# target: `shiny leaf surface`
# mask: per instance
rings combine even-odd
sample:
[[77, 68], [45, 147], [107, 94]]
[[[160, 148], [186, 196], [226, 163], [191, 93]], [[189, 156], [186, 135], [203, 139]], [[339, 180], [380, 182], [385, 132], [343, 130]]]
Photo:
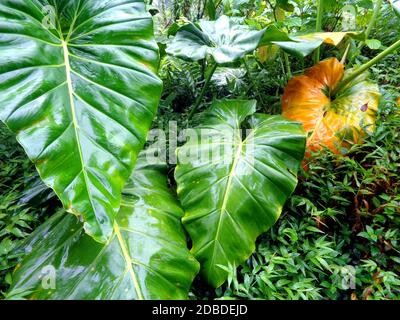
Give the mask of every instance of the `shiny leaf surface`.
[[364, 73], [337, 93], [335, 97], [331, 97], [331, 93], [336, 87], [345, 74], [353, 71], [351, 70], [344, 72], [344, 66], [335, 57], [321, 62], [306, 71], [304, 75], [295, 77], [290, 80], [285, 90], [282, 100], [282, 113], [285, 118], [301, 122], [309, 136], [307, 142], [308, 150], [313, 151], [319, 150], [324, 146], [336, 153], [340, 153], [341, 146], [348, 146], [349, 142], [359, 143], [364, 133], [362, 127], [373, 130], [380, 97], [379, 87], [368, 80], [368, 73]]
[[204, 59], [210, 54], [218, 64], [232, 63], [242, 58], [247, 54], [255, 50], [259, 44], [260, 40], [265, 31], [258, 31], [252, 30], [247, 26], [237, 24], [230, 18], [226, 16], [221, 16], [217, 21], [207, 21], [203, 20], [199, 22], [199, 27], [192, 23], [186, 25], [180, 28], [176, 35], [168, 45], [166, 50], [168, 54], [178, 57], [185, 60], [196, 61]]
[[[227, 268], [242, 264], [254, 251], [256, 238], [274, 224], [279, 217], [284, 203], [293, 191], [297, 183], [297, 171], [303, 158], [305, 145], [305, 136], [300, 124], [286, 120], [280, 116], [272, 116], [255, 114], [256, 101], [227, 100], [214, 103], [210, 111], [205, 116], [201, 126], [196, 131], [198, 139], [191, 139], [177, 151], [178, 163], [175, 173], [178, 189], [178, 194], [185, 211], [183, 222], [193, 242], [192, 252], [201, 264], [201, 272], [207, 282], [216, 287], [220, 286], [227, 278], [227, 273], [221, 266]], [[241, 128], [246, 122], [250, 127], [247, 137], [243, 140]]]
[[[22, 246], [27, 255], [17, 267], [13, 277], [14, 281], [9, 295], [11, 298], [14, 292], [29, 291], [33, 292], [26, 298], [36, 299], [186, 299], [192, 281], [198, 270], [199, 266], [187, 248], [185, 235], [180, 220], [184, 213], [168, 188], [164, 165], [146, 165], [144, 154], [139, 160], [135, 172], [124, 189], [122, 205], [114, 224], [112, 236], [107, 244], [102, 244], [95, 241], [84, 232], [82, 224], [74, 216], [61, 213], [54, 216], [37, 230]], [[49, 279], [54, 274], [54, 283]]]
[[138, 154], [142, 148], [157, 107], [161, 91], [161, 83], [155, 74], [159, 59], [157, 46], [153, 38], [153, 26], [151, 17], [142, 1], [106, 0], [71, 1], [21, 0], [1, 0], [0, 8], [0, 119], [14, 132], [30, 158], [35, 164], [44, 182], [54, 190], [68, 211], [84, 218], [86, 231], [98, 241], [105, 242], [111, 235], [115, 216], [119, 209], [122, 188], [132, 172]]

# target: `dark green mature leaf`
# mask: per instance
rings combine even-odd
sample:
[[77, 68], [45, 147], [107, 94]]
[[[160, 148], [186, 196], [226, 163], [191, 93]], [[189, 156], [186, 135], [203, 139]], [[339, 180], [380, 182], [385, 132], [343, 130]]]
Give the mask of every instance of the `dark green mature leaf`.
[[30, 158], [35, 164], [44, 182], [54, 190], [67, 210], [84, 218], [86, 231], [98, 241], [105, 242], [111, 235], [115, 216], [119, 209], [122, 189], [134, 166], [138, 153], [142, 148], [158, 104], [162, 85], [155, 74], [159, 59], [157, 44], [153, 38], [153, 25], [151, 17], [142, 1], [74, 0], [69, 1], [55, 0], [1, 0], [0, 8], [0, 119], [14, 132]]
[[[223, 270], [242, 263], [254, 252], [256, 238], [276, 222], [281, 212], [283, 205], [294, 189], [297, 183], [296, 173], [304, 156], [306, 138], [300, 124], [286, 120], [280, 116], [272, 116], [255, 114], [256, 101], [227, 100], [214, 103], [210, 112], [206, 114], [204, 121], [197, 134], [201, 134], [201, 139], [191, 139], [182, 147], [178, 149], [178, 165], [175, 172], [179, 196], [185, 211], [183, 222], [193, 241], [193, 253], [202, 266], [201, 273], [210, 284], [216, 287], [220, 286], [227, 278], [227, 272]], [[245, 139], [242, 138], [241, 126], [250, 115], [250, 131]]]
[[204, 59], [210, 54], [218, 64], [223, 64], [235, 62], [256, 49], [264, 32], [263, 30], [259, 31], [251, 30], [248, 26], [236, 24], [232, 19], [226, 16], [221, 16], [217, 21], [205, 21], [203, 20], [199, 22], [199, 27], [192, 23], [186, 25], [180, 28], [176, 35], [167, 47], [167, 53], [185, 60], [196, 61]]
[[[114, 224], [112, 237], [108, 243], [100, 244], [84, 233], [82, 224], [74, 216], [61, 213], [54, 216], [37, 230], [22, 246], [27, 254], [15, 271], [13, 284], [8, 297], [12, 299], [14, 292], [31, 291], [29, 298], [34, 299], [186, 299], [193, 279], [199, 268], [198, 263], [188, 251], [184, 232], [180, 220], [184, 212], [168, 188], [164, 165], [147, 165], [144, 152], [138, 162], [135, 172], [124, 189], [122, 205]], [[51, 288], [51, 268], [54, 268], [54, 289]]]
[[206, 0], [206, 8], [207, 14], [211, 20], [215, 20], [216, 18], [216, 9], [215, 5], [214, 0]]

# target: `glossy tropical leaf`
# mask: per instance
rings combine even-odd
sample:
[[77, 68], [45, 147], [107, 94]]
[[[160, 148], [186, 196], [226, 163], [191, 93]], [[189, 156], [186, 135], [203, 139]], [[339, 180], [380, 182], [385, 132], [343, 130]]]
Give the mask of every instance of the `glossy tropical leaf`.
[[[305, 145], [305, 135], [300, 124], [286, 120], [280, 116], [272, 116], [255, 114], [256, 101], [227, 100], [215, 102], [203, 119], [202, 126], [197, 129], [197, 136], [202, 139], [191, 139], [177, 151], [178, 163], [175, 173], [178, 194], [185, 211], [183, 222], [193, 242], [192, 252], [201, 264], [201, 272], [207, 282], [216, 287], [220, 286], [227, 278], [227, 273], [221, 266], [227, 268], [242, 264], [254, 251], [256, 238], [276, 222], [287, 199], [293, 191], [297, 183], [297, 171], [303, 158]], [[241, 129], [247, 122], [251, 129], [243, 140]]]
[[260, 40], [263, 35], [264, 31], [259, 31], [251, 30], [248, 26], [236, 24], [231, 18], [222, 15], [217, 21], [207, 21], [203, 20], [199, 22], [199, 27], [192, 23], [181, 27], [174, 38], [168, 45], [166, 50], [168, 54], [178, 57], [185, 60], [196, 61], [204, 59], [210, 54], [218, 64], [232, 63], [242, 58], [247, 54], [253, 51], [258, 47]]
[[309, 151], [315, 151], [320, 149], [324, 146], [339, 154], [341, 146], [347, 146], [349, 142], [359, 143], [364, 133], [362, 127], [373, 130], [380, 97], [379, 87], [368, 80], [368, 73], [364, 73], [338, 92], [334, 98], [331, 94], [345, 74], [353, 71], [351, 70], [344, 72], [344, 65], [335, 58], [331, 58], [317, 64], [311, 68], [303, 75], [292, 78], [285, 89], [282, 101], [283, 116], [289, 119], [302, 122], [305, 130], [309, 135], [307, 144]]
[[0, 8], [0, 119], [14, 132], [30, 158], [35, 164], [44, 182], [54, 190], [68, 211], [85, 219], [85, 230], [98, 241], [105, 242], [112, 234], [114, 218], [119, 209], [122, 188], [132, 172], [137, 156], [143, 145], [158, 105], [162, 84], [155, 74], [159, 61], [157, 45], [153, 38], [153, 25], [151, 17], [142, 1], [106, 0], [70, 1], [54, 0], [1, 0]]
[[[147, 165], [143, 153], [134, 173], [124, 189], [122, 205], [116, 218], [111, 239], [105, 244], [97, 243], [83, 231], [83, 227], [76, 217], [62, 212], [54, 216], [37, 230], [23, 245], [26, 256], [17, 267], [13, 277], [13, 284], [8, 297], [12, 298], [15, 293], [29, 291], [28, 299], [186, 299], [192, 281], [200, 266], [187, 249], [186, 238], [180, 220], [184, 212], [168, 188], [164, 165]], [[51, 274], [55, 276], [52, 283], [50, 279]]]

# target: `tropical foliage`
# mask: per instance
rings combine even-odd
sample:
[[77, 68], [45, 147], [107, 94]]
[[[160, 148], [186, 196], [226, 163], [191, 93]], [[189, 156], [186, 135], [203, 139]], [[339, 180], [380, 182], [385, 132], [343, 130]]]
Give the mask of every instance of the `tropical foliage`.
[[0, 252], [0, 291], [6, 299], [260, 299], [396, 299], [400, 297], [399, 197], [400, 59], [399, 1], [221, 0], [156, 1], [88, 0], [7, 0], [0, 2]]

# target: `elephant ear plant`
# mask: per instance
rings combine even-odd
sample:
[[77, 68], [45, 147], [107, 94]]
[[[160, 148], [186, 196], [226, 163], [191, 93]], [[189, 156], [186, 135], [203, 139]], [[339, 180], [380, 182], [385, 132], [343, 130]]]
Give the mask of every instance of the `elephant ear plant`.
[[[177, 151], [179, 162], [175, 171], [178, 199], [168, 184], [166, 164], [159, 161], [154, 164], [147, 162], [152, 149], [142, 150], [161, 95], [162, 84], [157, 75], [159, 55], [153, 32], [153, 23], [143, 1], [101, 0], [54, 0], [3, 0], [0, 4], [0, 119], [12, 130], [30, 158], [35, 164], [43, 182], [55, 192], [66, 210], [56, 214], [43, 224], [16, 250], [24, 255], [15, 269], [8, 298], [54, 299], [187, 299], [191, 283], [199, 270], [211, 285], [218, 287], [227, 279], [227, 267], [242, 264], [254, 250], [256, 238], [276, 222], [284, 204], [297, 184], [297, 172], [304, 156], [305, 136], [300, 124], [277, 116], [256, 114], [256, 102], [244, 100], [215, 101], [211, 110], [205, 113], [195, 133], [205, 133], [200, 139], [190, 140]], [[237, 61], [256, 49], [265, 33], [235, 24], [225, 16], [215, 22], [200, 22], [201, 29], [192, 23], [178, 31], [175, 43], [168, 47], [170, 53], [196, 60], [212, 55], [216, 65]], [[54, 269], [55, 286], [43, 286], [43, 272], [49, 266]], [[192, 239], [191, 253], [188, 249], [183, 225]]]
[[17, 136], [18, 140], [36, 166], [43, 181], [54, 190], [68, 211], [83, 218], [85, 230], [98, 241], [107, 242], [113, 233], [114, 220], [120, 206], [121, 192], [134, 167], [137, 156], [144, 144], [160, 98], [162, 83], [155, 74], [159, 63], [158, 48], [154, 40], [152, 18], [146, 11], [143, 1], [92, 1], [3, 0], [0, 5], [0, 118]]
[[[297, 185], [297, 172], [304, 156], [305, 136], [301, 124], [287, 120], [280, 116], [272, 116], [256, 113], [256, 101], [227, 100], [213, 103], [210, 111], [205, 114], [201, 125], [197, 131], [197, 138], [190, 139], [185, 145], [178, 149], [178, 163], [175, 173], [178, 189], [178, 194], [185, 211], [183, 222], [193, 242], [192, 252], [201, 264], [201, 273], [211, 285], [218, 287], [227, 279], [228, 273], [221, 267], [240, 265], [255, 251], [255, 239], [274, 224], [279, 217], [284, 204]], [[242, 129], [248, 128], [245, 138]]]
[[[162, 163], [149, 165], [146, 158], [146, 152], [142, 152], [133, 175], [124, 188], [121, 207], [116, 217], [112, 236], [106, 244], [101, 244], [95, 241], [84, 232], [82, 223], [72, 216], [61, 212], [48, 220], [23, 244], [22, 249], [27, 255], [16, 268], [13, 285], [8, 295], [12, 297], [21, 292], [29, 292], [28, 298], [33, 299], [168, 299], [186, 299], [193, 278], [198, 273], [198, 263], [186, 248], [186, 238], [180, 222], [184, 212], [167, 186], [166, 165]], [[48, 264], [55, 268], [57, 277], [54, 288], [43, 288], [41, 279], [43, 270]]]

